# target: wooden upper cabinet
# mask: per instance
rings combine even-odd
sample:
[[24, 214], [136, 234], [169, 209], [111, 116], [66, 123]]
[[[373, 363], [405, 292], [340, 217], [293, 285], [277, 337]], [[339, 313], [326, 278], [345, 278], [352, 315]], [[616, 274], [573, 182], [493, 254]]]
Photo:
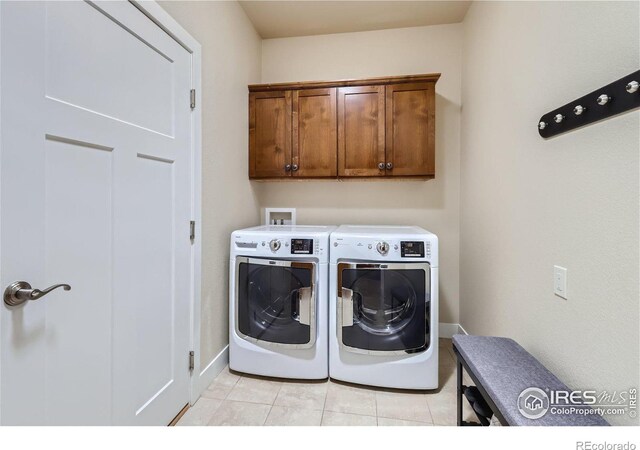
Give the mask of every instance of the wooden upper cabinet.
[[429, 178], [435, 176], [435, 86], [440, 74], [428, 74], [356, 80], [287, 83], [255, 85], [249, 85], [249, 177], [255, 179], [366, 177], [416, 177]]
[[383, 85], [373, 86], [344, 87], [338, 88], [338, 176], [350, 177], [367, 176], [385, 176], [385, 89]]
[[293, 131], [292, 154], [292, 177], [335, 177], [337, 173], [337, 139], [336, 88], [327, 88], [325, 89], [305, 89], [293, 91]]
[[249, 174], [250, 178], [289, 177], [292, 157], [291, 146], [292, 95], [291, 91], [272, 91], [270, 92], [252, 92], [249, 96]]
[[435, 172], [435, 82], [392, 84], [386, 86], [386, 152], [388, 175], [399, 176], [433, 176]]

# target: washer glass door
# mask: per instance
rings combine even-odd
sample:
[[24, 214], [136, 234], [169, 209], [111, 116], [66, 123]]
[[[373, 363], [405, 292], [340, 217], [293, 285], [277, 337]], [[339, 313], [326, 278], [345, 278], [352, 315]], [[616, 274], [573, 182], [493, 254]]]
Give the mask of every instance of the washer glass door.
[[236, 331], [245, 339], [267, 345], [305, 347], [315, 344], [315, 284], [316, 262], [305, 262], [238, 257], [236, 261], [237, 285], [236, 310]]
[[338, 336], [341, 346], [347, 350], [362, 353], [413, 353], [426, 350], [430, 344], [430, 268], [428, 263], [384, 264], [338, 263]]

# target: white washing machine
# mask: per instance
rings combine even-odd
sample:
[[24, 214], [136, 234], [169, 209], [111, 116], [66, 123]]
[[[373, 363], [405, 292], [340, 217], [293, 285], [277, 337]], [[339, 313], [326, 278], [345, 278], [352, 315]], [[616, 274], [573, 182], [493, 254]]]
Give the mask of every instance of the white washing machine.
[[253, 374], [274, 377], [309, 379], [328, 378], [328, 279], [329, 235], [336, 227], [320, 226], [271, 226], [267, 225], [236, 231], [231, 235], [229, 296], [230, 314], [230, 330], [229, 365], [232, 370]]
[[329, 317], [330, 377], [349, 382], [383, 387], [426, 390], [438, 388], [438, 253], [437, 236], [423, 229], [410, 226], [364, 226], [342, 225], [331, 234], [330, 269], [330, 312]]

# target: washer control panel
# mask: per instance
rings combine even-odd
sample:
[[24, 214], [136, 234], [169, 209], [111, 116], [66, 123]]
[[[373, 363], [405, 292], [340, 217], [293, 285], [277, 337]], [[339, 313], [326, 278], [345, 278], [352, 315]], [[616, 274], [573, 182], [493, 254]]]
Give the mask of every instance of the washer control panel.
[[292, 260], [313, 258], [322, 263], [328, 262], [329, 252], [329, 232], [305, 232], [302, 228], [299, 233], [275, 232], [277, 230], [270, 230], [266, 232], [255, 232], [251, 229], [234, 231], [232, 235], [230, 253], [231, 257], [238, 256], [291, 259]]
[[295, 239], [291, 239], [291, 254], [310, 254], [308, 255], [314, 254], [314, 239], [297, 239], [293, 238]]

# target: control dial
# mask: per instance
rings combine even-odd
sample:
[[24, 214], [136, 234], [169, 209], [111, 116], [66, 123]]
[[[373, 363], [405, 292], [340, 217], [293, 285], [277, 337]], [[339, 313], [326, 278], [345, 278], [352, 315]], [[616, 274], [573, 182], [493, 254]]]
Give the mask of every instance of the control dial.
[[387, 242], [381, 241], [383, 242], [378, 242], [376, 247], [378, 252], [382, 255], [384, 256], [388, 254], [389, 249], [389, 245]]
[[281, 242], [277, 239], [272, 239], [269, 243], [270, 249], [274, 252], [275, 252], [279, 250], [281, 246]]

